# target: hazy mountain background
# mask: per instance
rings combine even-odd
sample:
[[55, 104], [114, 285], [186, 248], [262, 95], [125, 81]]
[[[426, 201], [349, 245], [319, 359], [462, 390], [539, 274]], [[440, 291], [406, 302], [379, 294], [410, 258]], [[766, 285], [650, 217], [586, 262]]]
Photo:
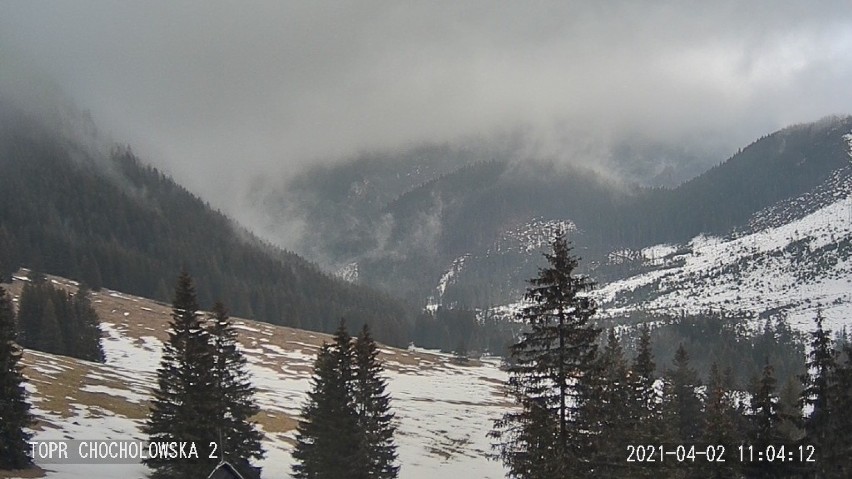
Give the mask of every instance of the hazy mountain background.
[[[94, 136], [80, 136], [80, 131], [95, 132], [94, 124], [87, 129], [63, 131], [0, 99], [0, 205], [0, 270], [5, 278], [21, 266], [76, 278], [97, 289], [102, 286], [117, 287], [166, 302], [171, 300], [174, 280], [182, 269], [204, 279], [197, 290], [200, 302], [210, 308], [216, 299], [225, 302], [235, 313], [273, 323], [317, 330], [332, 330], [343, 316], [357, 323], [370, 322], [382, 326], [377, 334], [390, 343], [406, 344], [410, 319], [401, 305], [386, 295], [335, 279], [301, 257], [263, 241], [135, 155], [129, 146], [114, 146], [111, 152], [87, 146], [98, 141]], [[67, 118], [86, 125], [85, 114], [75, 118], [69, 106]]]
[[[0, 128], [2, 158], [0, 243], [5, 274], [23, 266], [167, 301], [170, 282], [183, 267], [205, 279], [198, 293], [204, 305], [222, 298], [238, 314], [272, 323], [330, 332], [340, 318], [379, 325], [379, 338], [395, 345], [414, 343], [446, 349], [477, 347], [500, 353], [516, 332], [511, 313], [557, 231], [567, 232], [583, 262], [583, 271], [600, 282], [604, 316], [631, 322], [631, 310], [645, 309], [667, 292], [694, 290], [705, 276], [720, 278], [751, 260], [793, 254], [789, 268], [800, 269], [804, 260], [814, 272], [751, 291], [775, 301], [739, 304], [720, 292], [700, 304], [753, 318], [796, 310], [798, 323], [831, 300], [833, 322], [852, 301], [847, 295], [786, 300], [780, 291], [810, 283], [816, 288], [830, 278], [847, 278], [849, 231], [843, 217], [849, 186], [851, 117], [827, 117], [817, 122], [795, 125], [761, 137], [726, 160], [677, 186], [652, 186], [666, 157], [647, 170], [643, 181], [627, 181], [621, 174], [543, 159], [521, 159], [505, 145], [422, 145], [403, 154], [366, 153], [350, 161], [310, 168], [275, 187], [271, 181], [254, 190], [255, 217], [267, 221], [266, 240], [259, 238], [137, 157], [130, 146], [106, 146], [91, 118], [68, 103], [57, 103], [63, 115], [51, 122], [6, 102]], [[717, 260], [731, 265], [681, 277], [675, 289], [662, 287], [659, 278], [642, 279], [643, 275], [670, 268], [673, 275], [700, 251], [695, 238], [713, 237], [743, 243], [742, 235], [767, 235], [780, 228], [794, 229], [775, 250], [758, 251], [756, 238], [752, 248]], [[840, 213], [840, 229], [825, 230], [807, 217]], [[660, 315], [695, 309], [678, 299], [655, 307]], [[274, 225], [301, 224], [294, 244], [288, 228], [276, 239]], [[783, 276], [779, 267], [761, 270], [763, 276]], [[297, 254], [275, 246], [291, 243]]]
[[[830, 1], [816, 6], [796, 1], [716, 2], [712, 5], [667, 1], [641, 5], [633, 2], [546, 2], [534, 7], [507, 2], [470, 1], [455, 5], [391, 4], [384, 2], [254, 2], [245, 8], [225, 3], [156, 1], [134, 4], [86, 0], [72, 4], [4, 2], [0, 28], [0, 78], [3, 94], [53, 118], [51, 81], [90, 114], [102, 137], [133, 146], [134, 152], [199, 196], [266, 237], [267, 217], [255, 217], [256, 190], [273, 188], [316, 165], [333, 165], [376, 153], [404, 158], [422, 146], [447, 145], [455, 149], [478, 148], [512, 153], [513, 158], [577, 165], [633, 181], [661, 175], [659, 184], [675, 185], [726, 159], [754, 139], [787, 126], [852, 111], [850, 14], [843, 1]], [[270, 236], [287, 239], [290, 250], [302, 237], [299, 221], [285, 226], [279, 217]]]
[[[664, 149], [655, 161], [649, 161], [640, 181], [631, 182], [589, 169], [543, 161], [520, 161], [510, 153], [436, 146], [419, 148], [404, 155], [373, 155], [333, 166], [311, 169], [263, 196], [257, 204], [273, 225], [277, 219], [297, 218], [305, 227], [298, 251], [355, 282], [374, 285], [424, 305], [445, 274], [464, 263], [464, 274], [457, 270], [452, 285], [441, 293], [457, 306], [487, 308], [521, 296], [525, 280], [533, 275], [540, 254], [554, 228], [568, 229], [577, 250], [585, 259], [586, 270], [605, 282], [617, 274], [606, 258], [615, 251], [684, 242], [699, 234], [723, 236], [746, 226], [755, 213], [779, 202], [802, 195], [826, 181], [834, 171], [849, 165], [847, 134], [852, 128], [849, 117], [828, 117], [816, 123], [795, 125], [762, 137], [701, 174], [675, 186], [653, 186], [661, 171], [672, 171]], [[635, 176], [640, 163], [624, 161], [633, 167]]]
[[[24, 353], [28, 391], [42, 426], [35, 437], [137, 438], [158, 361], [175, 277], [184, 268], [194, 276], [202, 309], [221, 298], [236, 317], [264, 414], [268, 474], [285, 474], [317, 347], [345, 316], [352, 331], [369, 322], [382, 346], [399, 425], [403, 477], [502, 477], [503, 465], [487, 459], [491, 422], [510, 406], [501, 394], [506, 376], [498, 357], [518, 336], [522, 294], [557, 231], [566, 232], [581, 260], [581, 272], [595, 278], [596, 325], [616, 332], [629, 357], [636, 350], [635, 324], [651, 324], [658, 373], [670, 367], [676, 346], [685, 345], [698, 374], [705, 378], [712, 363], [731, 368], [739, 392], [771, 361], [780, 383], [805, 373], [805, 334], [819, 313], [833, 332], [845, 331], [852, 316], [852, 85], [852, 11], [844, 1], [607, 2], [310, 2], [108, 1], [0, 2], [0, 278], [19, 296], [27, 268], [48, 274], [52, 284], [73, 291], [81, 281], [94, 287], [93, 303], [101, 315], [107, 361], [101, 365], [34, 351]], [[57, 465], [46, 477], [114, 477], [119, 469]], [[126, 471], [140, 475], [142, 465], [128, 465]]]
[[326, 330], [342, 315], [377, 318], [388, 325], [386, 339], [398, 343], [431, 328], [421, 312], [454, 309], [465, 319], [445, 317], [445, 328], [515, 302], [540, 261], [540, 253], [556, 229], [569, 230], [585, 269], [605, 286], [655, 267], [656, 252], [685, 251], [697, 236], [735, 237], [758, 222], [763, 212], [822, 190], [842, 191], [852, 97], [848, 85], [852, 76], [852, 19], [841, 1], [815, 7], [797, 2], [717, 2], [700, 10], [681, 2], [591, 4], [561, 1], [532, 8], [511, 3], [476, 2], [440, 7], [428, 4], [259, 2], [246, 9], [225, 4], [153, 2], [131, 5], [91, 1], [55, 5], [7, 2], [0, 23], [0, 117], [7, 174], [2, 195], [12, 207], [4, 212], [6, 260], [166, 300], [169, 279], [182, 266], [199, 269], [212, 278], [202, 300], [222, 295], [240, 315]]

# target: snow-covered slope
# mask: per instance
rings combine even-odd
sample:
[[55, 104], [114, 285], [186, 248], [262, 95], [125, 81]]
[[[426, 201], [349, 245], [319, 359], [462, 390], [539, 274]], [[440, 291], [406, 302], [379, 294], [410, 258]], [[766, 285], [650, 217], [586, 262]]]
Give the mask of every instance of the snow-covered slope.
[[[454, 259], [446, 268], [437, 283], [434, 292], [426, 301], [426, 310], [435, 311], [438, 306], [453, 307], [459, 306], [452, 302], [445, 304], [445, 296], [449, 289], [460, 283], [471, 281], [477, 288], [499, 290], [501, 286], [515, 295], [522, 293], [515, 285], [520, 281], [524, 281], [535, 272], [535, 267], [530, 263], [539, 259], [541, 253], [547, 251], [550, 243], [557, 232], [572, 234], [576, 232], [577, 227], [571, 220], [557, 219], [547, 220], [541, 217], [535, 217], [528, 221], [505, 231], [485, 249], [476, 254], [466, 253]], [[484, 277], [490, 278], [486, 284], [476, 282], [478, 277], [480, 281]], [[507, 269], [505, 265], [514, 265]]]
[[[93, 302], [102, 318], [107, 361], [104, 365], [38, 352], [27, 352], [24, 357], [27, 386], [38, 422], [35, 428], [35, 439], [145, 439], [138, 429], [145, 417], [169, 317], [169, 306], [117, 292], [104, 290], [93, 295]], [[441, 477], [502, 478], [506, 474], [499, 462], [489, 461], [490, 443], [486, 435], [494, 419], [500, 416], [507, 405], [501, 389], [505, 378], [496, 360], [473, 361], [464, 365], [455, 364], [450, 356], [423, 351], [383, 348], [382, 353], [398, 423], [397, 440], [402, 468], [400, 477], [415, 479]], [[288, 477], [292, 461], [290, 454], [295, 435], [295, 420], [305, 399], [314, 358], [319, 345], [330, 338], [326, 335], [237, 319], [241, 342], [247, 354], [262, 411], [257, 419], [265, 434], [266, 459], [262, 461], [264, 477]], [[48, 478], [87, 478], [143, 477], [148, 470], [142, 465], [79, 465], [42, 463]], [[57, 285], [74, 288], [73, 282], [53, 277]], [[14, 295], [20, 293], [20, 278], [9, 288]]]
[[[819, 186], [800, 196], [781, 202], [754, 214], [746, 227], [722, 237], [700, 235], [683, 244], [660, 244], [637, 250], [623, 249], [609, 253], [605, 266], [616, 280], [601, 283], [592, 294], [598, 302], [600, 316], [618, 318], [638, 310], [658, 314], [694, 313], [711, 309], [735, 312], [755, 319], [784, 313], [791, 324], [803, 330], [811, 330], [816, 312], [821, 309], [828, 327], [836, 330], [845, 325], [852, 327], [852, 163], [834, 172]], [[513, 318], [525, 306], [521, 301], [492, 308], [488, 314]], [[852, 151], [852, 134], [844, 136]]]
[[813, 191], [755, 214], [747, 230], [734, 233], [724, 238], [698, 236], [685, 245], [661, 245], [639, 251], [644, 271], [605, 285], [596, 293], [605, 314], [616, 315], [637, 309], [660, 312], [714, 310], [744, 311], [755, 315], [787, 314], [791, 323], [806, 329], [810, 327], [817, 310], [822, 310], [828, 325], [833, 328], [852, 322], [852, 173], [848, 167], [837, 171], [829, 180]]

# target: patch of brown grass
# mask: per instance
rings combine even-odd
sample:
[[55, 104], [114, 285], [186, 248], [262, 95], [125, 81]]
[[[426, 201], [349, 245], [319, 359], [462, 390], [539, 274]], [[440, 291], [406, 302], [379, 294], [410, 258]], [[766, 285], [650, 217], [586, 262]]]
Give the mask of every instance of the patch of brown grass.
[[0, 479], [19, 478], [23, 479], [38, 478], [45, 477], [45, 470], [37, 466], [32, 467], [27, 469], [17, 470], [0, 470]]
[[265, 433], [270, 434], [285, 433], [297, 429], [298, 421], [286, 414], [273, 411], [262, 411], [251, 419], [261, 424]]
[[[112, 395], [102, 392], [82, 391], [83, 387], [99, 385], [121, 390], [127, 390], [127, 385], [118, 380], [86, 377], [94, 371], [91, 363], [61, 356], [51, 356], [49, 360], [45, 357], [25, 351], [22, 362], [24, 377], [37, 388], [40, 399], [37, 404], [39, 408], [64, 418], [70, 417], [73, 413], [72, 404], [81, 404], [92, 410], [100, 409], [133, 419], [140, 419], [146, 417], [149, 403], [135, 403], [116, 395]], [[54, 362], [65, 370], [57, 373], [47, 373], [38, 369], [55, 368]]]
[[71, 413], [68, 400], [65, 396], [70, 396], [80, 389], [83, 383], [83, 378], [89, 371], [85, 364], [80, 364], [76, 361], [56, 356], [51, 358], [55, 362], [59, 362], [64, 371], [55, 373], [46, 373], [35, 368], [51, 368], [55, 367], [41, 357], [25, 351], [22, 360], [24, 377], [36, 387], [40, 400], [37, 404], [39, 408], [53, 413], [63, 417], [69, 417]]
[[[24, 353], [25, 376], [38, 390], [39, 408], [66, 418], [77, 412], [71, 408], [71, 404], [82, 404], [91, 415], [114, 414], [137, 420], [146, 418], [149, 402], [132, 402], [125, 398], [101, 392], [80, 391], [86, 385], [100, 385], [115, 389], [144, 393], [145, 384], [123, 377], [121, 372], [110, 367], [59, 356]], [[246, 355], [254, 358], [253, 362], [276, 372], [306, 377], [312, 374], [313, 359], [323, 342], [332, 342], [332, 335], [269, 324], [235, 317], [233, 320], [238, 332], [238, 340], [244, 348], [259, 351], [246, 351]], [[91, 295], [92, 304], [103, 322], [108, 324], [141, 347], [144, 343], [141, 337], [154, 337], [161, 341], [167, 340], [171, 310], [169, 306], [152, 300], [104, 289]], [[448, 368], [453, 361], [450, 357], [395, 348], [380, 345], [380, 357], [386, 370], [417, 374], [425, 371]], [[263, 410], [254, 418], [267, 434], [278, 436], [296, 429], [297, 419], [281, 411]], [[77, 288], [73, 282], [60, 277], [48, 276], [55, 286], [75, 293]], [[285, 352], [301, 352], [306, 358], [290, 358], [278, 356], [264, 345], [274, 346]], [[33, 366], [51, 367], [51, 361], [65, 369], [58, 373], [46, 373], [35, 370]], [[18, 298], [24, 282], [17, 279], [5, 289]], [[480, 361], [472, 359], [463, 366], [476, 367], [483, 365]], [[56, 427], [40, 420], [40, 427]], [[495, 381], [481, 376], [480, 380]], [[93, 372], [100, 377], [88, 377]]]

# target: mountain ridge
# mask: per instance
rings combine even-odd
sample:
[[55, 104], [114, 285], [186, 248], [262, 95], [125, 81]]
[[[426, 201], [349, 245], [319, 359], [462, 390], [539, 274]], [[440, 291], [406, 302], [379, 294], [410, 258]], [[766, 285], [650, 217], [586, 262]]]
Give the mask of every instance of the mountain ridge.
[[[755, 214], [784, 201], [790, 201], [826, 182], [848, 163], [846, 134], [852, 131], [852, 118], [836, 116], [814, 122], [789, 126], [755, 140], [724, 161], [674, 188], [650, 187], [613, 182], [588, 169], [535, 162], [514, 163], [499, 159], [479, 158], [448, 173], [411, 185], [409, 191], [376, 208], [372, 218], [361, 221], [355, 213], [347, 218], [347, 231], [355, 231], [367, 248], [336, 249], [333, 243], [323, 243], [323, 237], [311, 237], [311, 246], [331, 269], [358, 270], [357, 282], [374, 285], [421, 306], [430, 301], [434, 288], [442, 283], [458, 307], [488, 308], [522, 294], [525, 280], [535, 273], [538, 249], [523, 255], [508, 253], [496, 256], [492, 245], [513, 230], [533, 228], [533, 222], [566, 222], [574, 225], [571, 238], [584, 260], [584, 270], [606, 282], [618, 276], [606, 259], [614, 252], [624, 249], [637, 250], [659, 244], [685, 242], [700, 234], [717, 236], [748, 228]], [[310, 173], [333, 179], [336, 184], [346, 185], [351, 165]], [[336, 235], [333, 221], [323, 227], [323, 215], [308, 208], [305, 212], [330, 238]], [[440, 280], [461, 257], [466, 257], [464, 271], [455, 275], [454, 287]], [[399, 172], [414, 166], [402, 158]], [[369, 175], [359, 176], [357, 182], [370, 181]], [[393, 170], [381, 172], [392, 176]]]
[[171, 295], [168, 283], [182, 268], [206, 279], [198, 291], [200, 301], [207, 305], [220, 298], [237, 314], [273, 322], [330, 331], [344, 315], [354, 324], [375, 323], [378, 337], [387, 342], [406, 345], [410, 320], [407, 308], [385, 294], [338, 280], [304, 259], [261, 240], [153, 167], [145, 165], [128, 147], [116, 148], [106, 157], [55, 132], [22, 111], [9, 108], [0, 124], [0, 205], [0, 274], [7, 276], [20, 265], [85, 281], [94, 288], [106, 285], [166, 301]]

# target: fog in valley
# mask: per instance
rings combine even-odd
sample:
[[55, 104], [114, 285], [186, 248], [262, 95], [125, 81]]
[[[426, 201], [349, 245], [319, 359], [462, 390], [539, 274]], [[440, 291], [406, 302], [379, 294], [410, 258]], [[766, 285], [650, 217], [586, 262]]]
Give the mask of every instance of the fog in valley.
[[[534, 5], [515, 2], [256, 2], [240, 5], [224, 2], [101, 2], [46, 3], [6, 1], [0, 19], [0, 84], [4, 96], [55, 120], [58, 108], [44, 105], [61, 97], [77, 106], [89, 126], [74, 129], [91, 135], [94, 129], [104, 143], [130, 144], [135, 152], [220, 209], [263, 234], [270, 220], [255, 212], [263, 192], [284, 188], [287, 179], [313, 165], [332, 164], [375, 153], [392, 156], [425, 144], [460, 145], [484, 151], [482, 155], [576, 163], [630, 178], [630, 158], [667, 151], [665, 162], [683, 162], [679, 178], [689, 177], [723, 160], [753, 140], [786, 125], [852, 112], [852, 14], [842, 1], [814, 5], [803, 2], [653, 2], [541, 2]], [[288, 235], [277, 230], [282, 243], [294, 242], [299, 232]]]

